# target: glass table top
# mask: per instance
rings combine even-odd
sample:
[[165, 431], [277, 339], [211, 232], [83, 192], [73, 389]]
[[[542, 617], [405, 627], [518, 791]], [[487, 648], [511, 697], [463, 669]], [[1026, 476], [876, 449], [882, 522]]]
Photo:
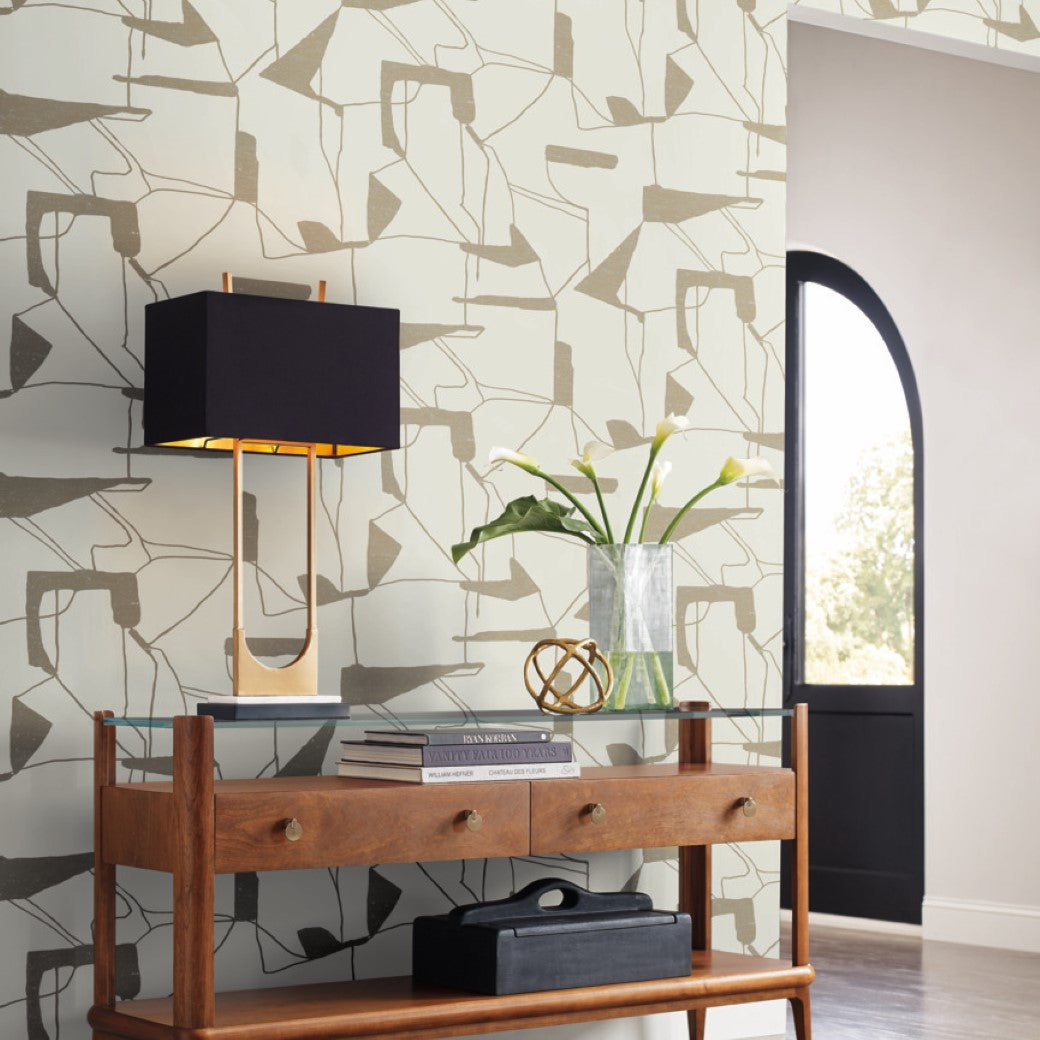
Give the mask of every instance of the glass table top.
[[[712, 708], [705, 710], [686, 710], [680, 709], [621, 712], [601, 711], [589, 714], [561, 715], [543, 713], [535, 709], [481, 709], [396, 713], [385, 710], [374, 710], [372, 706], [360, 705], [353, 708], [349, 718], [321, 719], [213, 720], [216, 729], [233, 729], [278, 727], [311, 727], [329, 725], [352, 727], [391, 728], [403, 730], [422, 728], [532, 726], [564, 723], [589, 724], [652, 721], [790, 717], [795, 713], [789, 708]], [[105, 725], [139, 728], [170, 729], [173, 725], [173, 716], [136, 716], [105, 718]]]

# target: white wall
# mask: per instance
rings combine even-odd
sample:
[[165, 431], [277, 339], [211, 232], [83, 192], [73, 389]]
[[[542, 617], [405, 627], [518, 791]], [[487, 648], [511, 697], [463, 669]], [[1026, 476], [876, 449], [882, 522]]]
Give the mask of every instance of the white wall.
[[1040, 368], [1037, 334], [1040, 267], [1040, 74], [790, 22], [789, 92], [788, 249], [810, 249], [836, 256], [859, 272], [887, 304], [903, 336], [915, 370], [923, 409], [925, 499], [926, 937], [1040, 951], [1040, 832], [1033, 793], [1040, 784], [1040, 693], [1037, 673], [1040, 483], [1029, 465], [1035, 456]]

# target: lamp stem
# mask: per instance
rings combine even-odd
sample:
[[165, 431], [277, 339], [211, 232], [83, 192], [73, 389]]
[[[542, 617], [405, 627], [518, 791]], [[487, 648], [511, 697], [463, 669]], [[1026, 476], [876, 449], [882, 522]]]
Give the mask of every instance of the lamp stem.
[[306, 584], [307, 630], [303, 648], [295, 660], [280, 668], [270, 668], [257, 661], [248, 648], [244, 630], [243, 586], [244, 559], [243, 514], [243, 465], [241, 440], [235, 439], [232, 443], [234, 511], [233, 534], [233, 692], [238, 696], [262, 696], [273, 695], [308, 696], [317, 693], [317, 606], [316, 583], [316, 448], [314, 444], [307, 444], [307, 575]]
[[243, 469], [241, 441], [235, 438], [232, 443], [233, 469], [233, 626], [236, 633], [244, 628], [243, 591]]
[[307, 618], [308, 640], [316, 645], [317, 635], [316, 554], [316, 446], [309, 443], [307, 453]]

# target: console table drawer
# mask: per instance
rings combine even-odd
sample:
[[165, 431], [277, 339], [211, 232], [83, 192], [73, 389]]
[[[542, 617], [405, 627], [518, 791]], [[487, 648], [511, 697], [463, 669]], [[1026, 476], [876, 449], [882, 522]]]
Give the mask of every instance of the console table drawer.
[[[321, 778], [334, 784], [323, 788], [264, 792], [247, 783], [242, 791], [219, 790], [215, 797], [216, 829], [215, 868], [218, 873], [325, 867], [347, 865], [528, 855], [529, 849], [529, 784], [522, 782], [469, 783], [438, 786], [383, 782], [355, 782]], [[291, 841], [286, 826], [289, 820], [299, 821], [298, 837]]]
[[[561, 784], [532, 783], [531, 854], [545, 854], [645, 847], [660, 847], [792, 838], [795, 832], [794, 799], [794, 775], [788, 771], [763, 771], [759, 773], [710, 774], [678, 771], [670, 776], [569, 780]], [[754, 799], [745, 812], [745, 799]]]

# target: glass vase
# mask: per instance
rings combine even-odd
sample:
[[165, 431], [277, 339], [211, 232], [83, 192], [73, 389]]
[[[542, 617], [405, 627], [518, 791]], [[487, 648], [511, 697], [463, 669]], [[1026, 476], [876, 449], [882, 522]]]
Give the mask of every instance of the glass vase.
[[590, 634], [613, 669], [613, 684], [606, 703], [606, 710], [621, 711], [658, 710], [672, 707], [673, 670], [674, 606], [672, 567], [672, 545], [651, 543], [595, 545], [588, 548], [589, 612]]

